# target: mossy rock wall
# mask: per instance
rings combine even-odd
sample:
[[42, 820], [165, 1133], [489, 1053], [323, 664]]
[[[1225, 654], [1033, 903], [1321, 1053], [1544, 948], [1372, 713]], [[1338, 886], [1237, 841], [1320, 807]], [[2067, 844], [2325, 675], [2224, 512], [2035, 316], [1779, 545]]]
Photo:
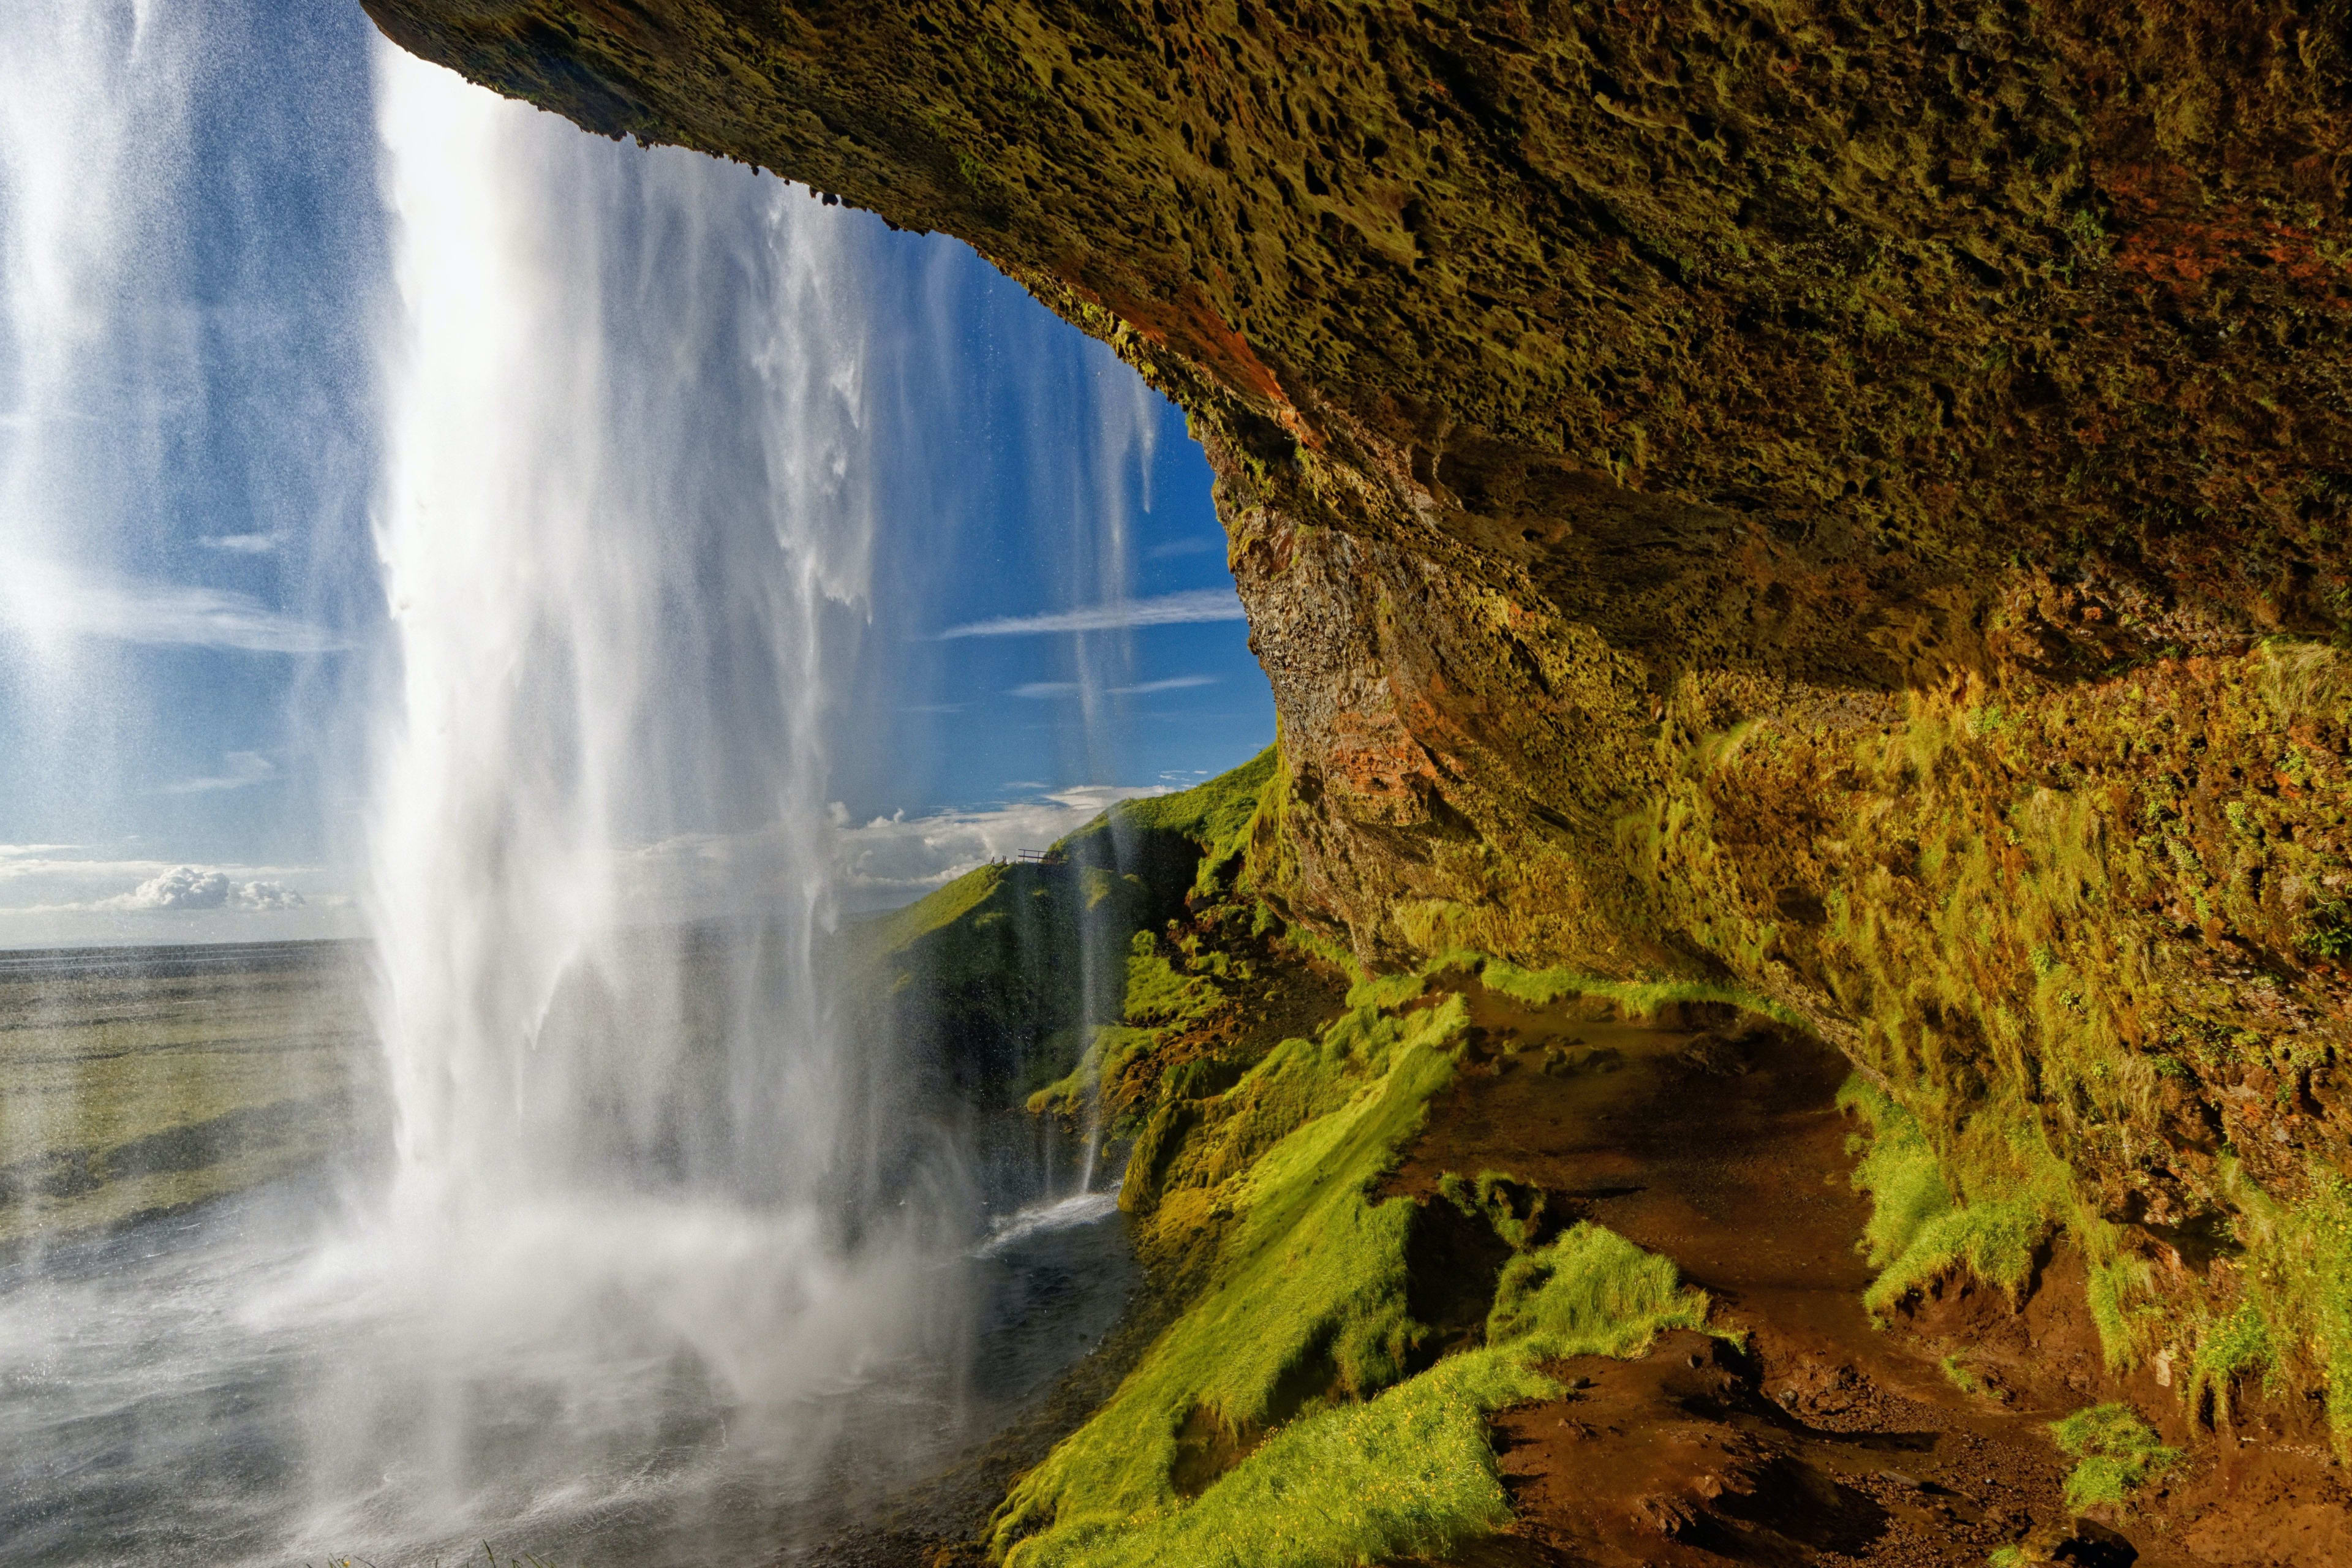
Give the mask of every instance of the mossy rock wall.
[[396, 42], [598, 129], [748, 159], [907, 226], [957, 233], [1181, 402], [1217, 469], [1233, 562], [1283, 722], [1283, 795], [1257, 855], [1264, 895], [1376, 962], [1456, 946], [1605, 975], [1730, 980], [1810, 1020], [1948, 1137], [1979, 1114], [2039, 1122], [2103, 1211], [2154, 1237], [2232, 1210], [2242, 1174], [2288, 1201], [2350, 1158], [2340, 1058], [2352, 1016], [2352, 684], [2347, 684], [2352, 70], [2343, 0], [1882, 5], [1677, 0], [1627, 5], [895, 0], [857, 5], [675, 0], [365, 0]]

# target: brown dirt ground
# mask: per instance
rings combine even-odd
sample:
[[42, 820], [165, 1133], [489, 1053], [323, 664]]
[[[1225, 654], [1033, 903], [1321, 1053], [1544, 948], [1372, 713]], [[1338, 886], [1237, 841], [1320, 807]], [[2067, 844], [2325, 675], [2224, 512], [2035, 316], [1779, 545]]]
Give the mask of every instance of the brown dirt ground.
[[[1640, 1363], [1584, 1359], [1553, 1369], [1572, 1390], [1564, 1398], [1501, 1414], [1495, 1445], [1520, 1520], [1513, 1533], [1461, 1560], [1468, 1564], [1700, 1565], [1730, 1563], [1977, 1567], [1994, 1548], [2029, 1539], [2059, 1560], [2083, 1564], [2352, 1564], [2352, 1510], [2313, 1412], [2251, 1403], [2219, 1436], [2200, 1428], [2152, 1368], [2120, 1382], [2105, 1373], [2084, 1305], [2081, 1263], [2065, 1253], [2046, 1260], [2021, 1308], [1996, 1292], [1955, 1285], [1874, 1329], [1859, 1304], [1870, 1273], [1855, 1249], [1868, 1207], [1850, 1184], [1849, 1125], [1832, 1102], [1846, 1065], [1827, 1048], [1769, 1026], [1704, 1008], [1647, 1026], [1593, 1016], [1590, 1003], [1533, 1009], [1472, 985], [1474, 1042], [1454, 1086], [1440, 1098], [1387, 1190], [1428, 1198], [1444, 1172], [1502, 1171], [1543, 1191], [1549, 1226], [1588, 1217], [1672, 1258], [1715, 1298], [1719, 1321], [1746, 1334], [1744, 1347], [1695, 1334], [1670, 1335]], [[2126, 1515], [2074, 1519], [2062, 1501], [2068, 1462], [2046, 1436], [2053, 1418], [2110, 1397], [2129, 1400], [2191, 1456]], [[1948, 1356], [1977, 1383], [1966, 1393], [1943, 1369]]]
[[[2082, 1263], [2065, 1251], [2045, 1258], [2021, 1304], [1975, 1284], [1951, 1281], [1874, 1328], [1860, 1306], [1871, 1273], [1856, 1249], [1869, 1205], [1851, 1185], [1853, 1126], [1832, 1104], [1848, 1066], [1826, 1047], [1724, 1008], [1690, 1008], [1634, 1025], [1588, 1001], [1530, 1008], [1454, 976], [1471, 1002], [1474, 1029], [1462, 1068], [1383, 1189], [1428, 1203], [1410, 1253], [1413, 1316], [1438, 1328], [1427, 1355], [1475, 1341], [1507, 1250], [1486, 1226], [1433, 1199], [1441, 1174], [1499, 1171], [1542, 1193], [1547, 1232], [1588, 1217], [1674, 1259], [1744, 1342], [1675, 1332], [1639, 1362], [1581, 1358], [1552, 1366], [1565, 1396], [1499, 1414], [1492, 1437], [1519, 1522], [1447, 1563], [1402, 1563], [1389, 1568], [1706, 1568], [1727, 1563], [1979, 1568], [1995, 1548], [2024, 1541], [2074, 1568], [2352, 1568], [2352, 1502], [2315, 1410], [2248, 1392], [2218, 1433], [2197, 1424], [2156, 1367], [2111, 1378], [2084, 1307]], [[1070, 1376], [1034, 1417], [887, 1521], [842, 1536], [807, 1561], [841, 1568], [919, 1568], [983, 1563], [967, 1535], [1009, 1480], [1103, 1398], [1176, 1303], [1147, 1290], [1149, 1307]], [[2049, 1440], [2046, 1423], [2085, 1405], [2125, 1398], [2189, 1457], [2124, 1514], [2075, 1519], [2062, 1500], [2068, 1461]], [[1244, 1032], [1294, 1021], [1268, 1003], [1220, 1023]], [[1948, 1357], [1975, 1383], [1968, 1393], [1943, 1368]]]

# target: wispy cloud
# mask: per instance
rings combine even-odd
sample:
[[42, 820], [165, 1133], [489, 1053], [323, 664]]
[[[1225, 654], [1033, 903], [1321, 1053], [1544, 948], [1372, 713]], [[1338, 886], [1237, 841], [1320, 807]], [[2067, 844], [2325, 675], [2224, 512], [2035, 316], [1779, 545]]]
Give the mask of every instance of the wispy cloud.
[[[1185, 675], [1108, 689], [1111, 695], [1121, 696], [1149, 695], [1215, 684], [1218, 678], [1205, 675]], [[1040, 681], [1024, 684], [1009, 689], [1007, 695], [1030, 700], [1046, 700], [1076, 696], [1082, 689], [1080, 683], [1066, 681]]]
[[951, 627], [937, 635], [941, 639], [1097, 631], [1165, 625], [1233, 621], [1246, 618], [1239, 599], [1233, 588], [1223, 587], [1179, 592], [1159, 596], [1102, 604], [1031, 616], [999, 617]]
[[1144, 554], [1150, 559], [1162, 559], [1213, 552], [1223, 549], [1224, 542], [1220, 538], [1203, 535], [1194, 535], [1164, 542], [1147, 550]]
[[218, 775], [190, 778], [163, 786], [162, 793], [176, 795], [211, 793], [240, 789], [272, 780], [278, 776], [278, 769], [264, 756], [252, 752], [231, 752], [223, 757], [224, 771]]
[[207, 548], [236, 553], [254, 554], [266, 553], [276, 550], [280, 542], [279, 536], [272, 533], [248, 532], [225, 535], [203, 536], [199, 542]]
[[35, 635], [98, 637], [141, 644], [208, 647], [289, 654], [325, 653], [349, 647], [349, 640], [329, 628], [275, 611], [248, 596], [211, 588], [121, 578], [108, 580], [79, 576], [51, 563], [21, 558], [5, 563], [11, 581], [0, 589], [0, 617]]

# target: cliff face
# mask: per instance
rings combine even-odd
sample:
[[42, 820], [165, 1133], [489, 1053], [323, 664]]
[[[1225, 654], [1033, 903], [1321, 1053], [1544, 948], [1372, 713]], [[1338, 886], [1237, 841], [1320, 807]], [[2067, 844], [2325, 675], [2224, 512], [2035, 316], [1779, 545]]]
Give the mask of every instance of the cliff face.
[[[771, 0], [364, 0], [396, 43], [600, 130], [748, 159], [908, 226], [952, 231], [1134, 362], [1188, 409], [1218, 471], [1233, 563], [1280, 710], [1286, 795], [1257, 860], [1264, 895], [1377, 963], [1459, 947], [1608, 976], [1731, 980], [1805, 1019], [1895, 1090], [1958, 1160], [2031, 1134], [2073, 1167], [2093, 1251], [2195, 1269], [2230, 1223], [2342, 1200], [2352, 1136], [2339, 1055], [2352, 1040], [2352, 547], [2351, 5], [2205, 0], [2154, 9], [2082, 0], [1937, 6], [1812, 0], [1461, 6], [1152, 0], [779, 5]], [[2308, 1354], [2352, 1368], [2351, 1320], [2299, 1327]]]

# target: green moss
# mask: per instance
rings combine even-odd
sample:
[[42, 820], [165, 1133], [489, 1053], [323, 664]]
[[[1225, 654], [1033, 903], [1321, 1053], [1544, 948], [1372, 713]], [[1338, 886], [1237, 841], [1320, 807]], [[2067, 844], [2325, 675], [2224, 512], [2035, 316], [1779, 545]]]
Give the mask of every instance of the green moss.
[[1143, 1568], [1179, 1563], [1207, 1568], [1348, 1568], [1405, 1557], [1442, 1558], [1462, 1542], [1505, 1528], [1512, 1515], [1486, 1437], [1486, 1415], [1496, 1408], [1555, 1394], [1558, 1387], [1518, 1357], [1479, 1352], [1455, 1357], [1370, 1401], [1321, 1409], [1283, 1428], [1190, 1505], [1139, 1521], [1091, 1519], [1015, 1552], [1013, 1561], [1026, 1568], [1066, 1564], [1073, 1568]]
[[2251, 1302], [2241, 1302], [2235, 1310], [2200, 1326], [2182, 1393], [2194, 1413], [2220, 1421], [2228, 1418], [2237, 1382], [2258, 1372], [2269, 1374], [2276, 1365], [2276, 1353], [2266, 1320]]
[[1178, 1432], [1197, 1410], [1229, 1431], [1244, 1432], [1287, 1415], [1285, 1404], [1328, 1394], [1363, 1398], [1399, 1380], [1419, 1330], [1405, 1312], [1403, 1247], [1414, 1205], [1407, 1200], [1372, 1201], [1366, 1190], [1419, 1122], [1426, 1099], [1452, 1078], [1451, 1047], [1467, 1023], [1459, 998], [1416, 1015], [1407, 1029], [1352, 1013], [1315, 1045], [1289, 1041], [1225, 1094], [1243, 1108], [1235, 1122], [1257, 1113], [1293, 1123], [1236, 1177], [1225, 1200], [1235, 1216], [1206, 1295], [1157, 1343], [1106, 1406], [1015, 1488], [991, 1525], [993, 1548], [1025, 1564], [1058, 1562], [1101, 1526], [1172, 1509]]
[[[1508, 1519], [1485, 1436], [1485, 1415], [1501, 1405], [1555, 1392], [1535, 1363], [1559, 1354], [1637, 1352], [1660, 1330], [1702, 1323], [1706, 1298], [1680, 1285], [1672, 1265], [1590, 1225], [1517, 1258], [1498, 1292], [1485, 1346], [1409, 1377], [1428, 1332], [1406, 1310], [1405, 1254], [1419, 1205], [1371, 1194], [1434, 1093], [1449, 1082], [1469, 1011], [1459, 994], [1427, 1001], [1421, 978], [1359, 988], [1350, 1008], [1314, 1037], [1285, 1039], [1220, 1093], [1160, 1099], [1139, 1135], [1129, 1183], [1152, 1189], [1143, 1240], [1158, 1258], [1205, 1246], [1200, 1294], [1101, 1410], [1015, 1487], [990, 1526], [991, 1551], [1022, 1568], [1168, 1562], [1352, 1563], [1445, 1550]], [[1527, 1247], [1540, 1225], [1540, 1194], [1492, 1171], [1444, 1183], [1446, 1194]], [[1203, 1443], [1226, 1456], [1221, 1473], [1200, 1474]]]
[[1626, 1356], [1641, 1353], [1654, 1335], [1669, 1329], [1702, 1329], [1709, 1307], [1705, 1292], [1682, 1286], [1675, 1264], [1599, 1226], [1581, 1222], [1541, 1250], [1517, 1255], [1506, 1265], [1487, 1321], [1487, 1341], [1538, 1361], [1584, 1354]]
[[1486, 987], [1532, 1005], [1547, 1005], [1567, 996], [1586, 995], [1609, 1000], [1630, 1018], [1650, 1017], [1669, 1005], [1690, 1003], [1727, 1005], [1801, 1027], [1803, 1021], [1786, 1008], [1745, 988], [1713, 982], [1668, 978], [1627, 981], [1609, 979], [1562, 967], [1531, 972], [1496, 958], [1459, 952], [1445, 954], [1445, 962], [1464, 968], [1474, 967]]
[[[2315, 1160], [2305, 1174], [2305, 1195], [2293, 1204], [2275, 1201], [2241, 1172], [2233, 1172], [2232, 1189], [2239, 1211], [2236, 1227], [2246, 1250], [2231, 1271], [2243, 1296], [2238, 1310], [2201, 1335], [2192, 1367], [2193, 1397], [2221, 1394], [2230, 1380], [2256, 1365], [2315, 1385], [2324, 1392], [2337, 1452], [2352, 1459], [2352, 1181]], [[2198, 1386], [2195, 1367], [2208, 1367], [2209, 1380]]]
[[1868, 1261], [1880, 1271], [1864, 1298], [1873, 1315], [1884, 1315], [1909, 1293], [1957, 1270], [1965, 1270], [2016, 1297], [2030, 1274], [2034, 1248], [2051, 1229], [2052, 1219], [2032, 1192], [2003, 1192], [1964, 1203], [1955, 1197], [1945, 1163], [1916, 1120], [1879, 1089], [1856, 1074], [1839, 1090], [1840, 1108], [1859, 1113], [1870, 1131], [1852, 1180], [1874, 1200], [1863, 1243]]
[[2179, 1450], [2161, 1445], [2153, 1430], [2127, 1405], [2113, 1403], [2084, 1409], [2051, 1425], [2052, 1434], [2063, 1450], [2079, 1460], [2065, 1483], [2067, 1507], [2078, 1510], [2100, 1504], [2120, 1506], [2129, 1493], [2158, 1477], [2180, 1458]]
[[1126, 970], [1125, 1012], [1131, 1024], [1167, 1027], [1183, 1027], [1198, 1022], [1218, 1005], [1220, 994], [1214, 986], [1199, 976], [1180, 973], [1160, 952], [1151, 933], [1138, 931], [1131, 939]]
[[1542, 1231], [1548, 1200], [1541, 1190], [1505, 1172], [1485, 1170], [1471, 1181], [1451, 1172], [1442, 1173], [1438, 1184], [1439, 1196], [1467, 1216], [1485, 1219], [1501, 1239], [1515, 1250], [1525, 1250]]
[[1357, 982], [1348, 993], [1347, 1003], [1349, 1007], [1393, 1008], [1422, 996], [1427, 988], [1427, 977], [1419, 972], [1375, 976]]
[[1454, 1356], [1370, 1400], [1314, 1409], [1286, 1426], [1192, 1501], [1143, 1516], [1082, 1518], [1015, 1547], [1011, 1560], [1021, 1568], [1130, 1568], [1176, 1563], [1226, 1568], [1344, 1568], [1412, 1556], [1437, 1559], [1507, 1525], [1512, 1516], [1486, 1436], [1486, 1418], [1498, 1408], [1561, 1393], [1538, 1368], [1547, 1361], [1581, 1355], [1639, 1356], [1664, 1331], [1703, 1326], [1709, 1304], [1704, 1293], [1682, 1285], [1672, 1264], [1601, 1227], [1582, 1223], [1540, 1251], [1514, 1259], [1488, 1321], [1488, 1345]]

